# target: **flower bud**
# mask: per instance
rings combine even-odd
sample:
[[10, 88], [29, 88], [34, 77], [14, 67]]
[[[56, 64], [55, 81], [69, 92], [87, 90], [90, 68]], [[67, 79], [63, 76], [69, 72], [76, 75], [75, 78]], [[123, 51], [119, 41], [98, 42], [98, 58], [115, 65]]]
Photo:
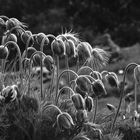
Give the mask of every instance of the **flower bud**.
[[61, 56], [65, 53], [65, 46], [63, 41], [59, 39], [55, 40], [51, 43], [51, 49], [54, 55]]
[[2, 90], [1, 96], [2, 95], [5, 99], [5, 103], [8, 103], [15, 100], [17, 98], [17, 94], [18, 94], [16, 89], [15, 86], [8, 86], [6, 87]]
[[0, 59], [6, 59], [7, 58], [9, 53], [8, 48], [2, 45], [0, 45]]
[[118, 82], [119, 84], [117, 75], [113, 72], [107, 72], [109, 73], [105, 75], [105, 78], [110, 86], [113, 87], [117, 88], [118, 86]]
[[79, 88], [84, 91], [87, 92], [89, 91], [91, 84], [90, 80], [85, 76], [83, 75], [81, 75], [76, 78], [76, 83]]
[[[32, 35], [32, 32], [28, 30], [26, 31], [21, 33], [21, 39], [24, 44], [26, 44], [28, 40]], [[32, 37], [29, 43], [29, 47], [30, 46], [32, 45], [34, 41], [33, 37]]]
[[85, 99], [85, 108], [89, 113], [92, 109], [94, 104], [93, 103], [93, 99], [89, 96], [88, 95]]
[[69, 39], [69, 40], [64, 41], [65, 46], [65, 50], [66, 52], [65, 51], [66, 54], [69, 58], [76, 55], [75, 49], [75, 45], [72, 40]]
[[33, 57], [33, 64], [36, 66], [40, 66], [41, 62], [41, 58], [39, 54], [35, 54]]
[[36, 41], [40, 46], [42, 41], [44, 38], [46, 38], [44, 44], [47, 45], [49, 44], [49, 40], [44, 33], [38, 33], [36, 37]]
[[76, 120], [78, 124], [80, 124], [88, 122], [88, 118], [87, 111], [85, 110], [78, 110], [76, 113]]
[[116, 107], [113, 105], [108, 103], [107, 105], [106, 103], [107, 108], [112, 112], [115, 112], [116, 111]]
[[57, 118], [58, 115], [62, 113], [60, 109], [56, 106], [52, 104], [48, 105], [43, 105], [42, 110], [42, 117], [45, 119], [50, 121], [52, 125], [56, 122]]
[[47, 69], [51, 72], [53, 69], [54, 62], [53, 58], [49, 55], [47, 55], [43, 60], [44, 65], [46, 68]]
[[12, 41], [17, 43], [17, 36], [15, 34], [11, 33], [9, 36], [8, 34], [4, 41], [4, 44], [8, 42], [8, 41]]
[[75, 92], [80, 94], [84, 99], [86, 95], [86, 92], [82, 90], [76, 85], [75, 88]]
[[57, 125], [59, 130], [62, 131], [71, 129], [74, 125], [73, 119], [72, 118], [68, 113], [64, 112], [60, 114], [57, 116]]
[[104, 86], [101, 80], [94, 80], [96, 81], [92, 83], [92, 88], [94, 92], [94, 94], [98, 97], [104, 95], [106, 95], [107, 94]]
[[[32, 54], [36, 52], [37, 50], [36, 49], [32, 47], [28, 47], [27, 50], [27, 52], [26, 57], [29, 58], [33, 55]], [[25, 56], [26, 51], [25, 49], [23, 56], [24, 54]]]
[[134, 70], [134, 74], [135, 82], [139, 84], [140, 84], [140, 65], [136, 66]]
[[83, 97], [81, 95], [77, 93], [77, 94], [72, 95], [71, 99], [72, 99], [74, 105], [77, 110], [83, 110], [85, 106]]

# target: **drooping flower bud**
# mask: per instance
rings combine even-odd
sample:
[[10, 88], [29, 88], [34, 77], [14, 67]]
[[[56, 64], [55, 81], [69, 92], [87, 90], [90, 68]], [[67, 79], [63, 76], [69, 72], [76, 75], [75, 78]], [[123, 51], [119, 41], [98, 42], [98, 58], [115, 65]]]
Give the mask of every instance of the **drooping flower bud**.
[[118, 86], [118, 82], [119, 84], [117, 75], [113, 72], [107, 72], [109, 73], [105, 75], [105, 78], [110, 86], [113, 87], [117, 88]]
[[75, 88], [75, 92], [80, 94], [84, 99], [86, 95], [86, 92], [82, 90], [76, 85]]
[[28, 30], [24, 31], [26, 32], [22, 32], [20, 37], [23, 43], [26, 44], [29, 38], [31, 37], [29, 44], [30, 47], [34, 42], [34, 38], [30, 36], [32, 36], [32, 32]]
[[66, 54], [69, 58], [76, 55], [75, 49], [75, 45], [72, 40], [69, 39], [69, 40], [64, 41], [65, 47], [65, 52]]
[[84, 75], [81, 75], [76, 78], [76, 83], [79, 88], [84, 91], [87, 92], [89, 91], [91, 84], [90, 80]]
[[140, 65], [136, 66], [134, 70], [134, 74], [135, 82], [138, 84], [140, 84]]
[[[36, 52], [37, 50], [36, 49], [32, 47], [28, 47], [27, 50], [26, 58], [27, 56], [27, 58], [31, 58], [32, 54]], [[25, 50], [23, 54], [23, 56], [25, 56], [26, 50]]]
[[59, 39], [55, 40], [51, 43], [51, 49], [54, 55], [58, 56], [62, 56], [65, 52], [65, 46], [63, 41]]
[[41, 58], [39, 54], [35, 54], [33, 57], [33, 64], [36, 66], [40, 66], [41, 62]]
[[57, 125], [59, 130], [62, 131], [71, 129], [74, 125], [74, 123], [72, 117], [66, 112], [64, 112], [60, 114], [57, 116]]
[[17, 43], [17, 36], [15, 34], [11, 33], [9, 36], [8, 34], [6, 38], [5, 36], [4, 44], [8, 42], [8, 41], [12, 41]]
[[57, 118], [58, 115], [62, 113], [60, 109], [56, 106], [52, 104], [48, 105], [46, 105], [44, 104], [42, 108], [42, 117], [45, 118], [45, 119], [50, 121], [52, 125], [56, 122]]
[[82, 96], [80, 94], [76, 93], [77, 94], [72, 95], [71, 99], [72, 99], [74, 105], [77, 110], [83, 110], [85, 107], [84, 100]]
[[7, 58], [9, 53], [8, 48], [2, 45], [0, 45], [0, 59], [6, 59]]
[[18, 94], [16, 89], [15, 86], [8, 86], [6, 87], [2, 90], [1, 96], [2, 95], [5, 99], [5, 103], [8, 103], [13, 101], [17, 98], [17, 94]]
[[46, 68], [47, 69], [51, 72], [52, 71], [54, 66], [54, 62], [53, 58], [49, 55], [47, 55], [43, 60], [44, 65]]
[[93, 99], [89, 96], [88, 95], [85, 99], [85, 108], [89, 113], [92, 109], [94, 104], [93, 103]]
[[47, 45], [49, 44], [49, 40], [47, 36], [43, 33], [38, 33], [36, 37], [36, 41], [40, 46], [42, 41], [45, 37], [46, 38], [44, 44]]
[[88, 122], [88, 118], [87, 111], [85, 110], [78, 110], [76, 113], [76, 120], [78, 124], [80, 124]]
[[113, 105], [108, 103], [107, 105], [106, 103], [107, 108], [112, 112], [115, 112], [116, 111], [116, 107]]
[[98, 97], [104, 95], [106, 95], [107, 94], [104, 86], [101, 80], [94, 80], [96, 81], [92, 83], [92, 88], [94, 92], [94, 94]]

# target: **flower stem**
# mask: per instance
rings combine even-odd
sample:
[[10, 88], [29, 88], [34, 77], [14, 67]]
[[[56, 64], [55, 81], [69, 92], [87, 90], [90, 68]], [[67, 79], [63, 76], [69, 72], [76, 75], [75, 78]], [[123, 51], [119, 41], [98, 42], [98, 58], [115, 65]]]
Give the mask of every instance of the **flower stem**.
[[96, 95], [95, 100], [95, 107], [94, 112], [93, 123], [95, 123], [96, 116], [98, 107], [98, 97]]

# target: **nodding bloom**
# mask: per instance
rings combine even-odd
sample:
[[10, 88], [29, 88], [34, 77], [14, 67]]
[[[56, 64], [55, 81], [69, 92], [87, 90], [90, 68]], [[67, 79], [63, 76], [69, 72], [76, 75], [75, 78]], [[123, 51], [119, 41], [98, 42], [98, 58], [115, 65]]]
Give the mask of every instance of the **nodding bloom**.
[[79, 57], [79, 61], [83, 63], [86, 62], [87, 59], [91, 57], [91, 49], [88, 44], [87, 42], [80, 42], [77, 46], [76, 48], [78, 57]]
[[134, 74], [135, 82], [138, 84], [140, 84], [140, 65], [136, 66], [134, 70]]
[[92, 89], [95, 95], [95, 96], [99, 97], [103, 95], [106, 95], [107, 94], [104, 86], [101, 80], [94, 80], [96, 81], [92, 83]]
[[[26, 44], [28, 40], [32, 35], [32, 32], [28, 30], [24, 31], [26, 32], [22, 32], [20, 37], [23, 43]], [[33, 37], [32, 37], [29, 43], [29, 47], [30, 46], [32, 45], [34, 41]]]
[[59, 131], [70, 130], [74, 125], [74, 123], [72, 118], [67, 112], [63, 112], [57, 116], [57, 120], [56, 123], [57, 121], [57, 126], [59, 130]]
[[105, 76], [105, 78], [110, 86], [113, 87], [114, 87], [118, 88], [119, 84], [118, 78], [116, 74], [113, 72], [108, 72]]
[[80, 94], [84, 99], [87, 94], [86, 92], [82, 90], [76, 85], [74, 91], [75, 89], [75, 92]]
[[9, 53], [8, 48], [3, 45], [0, 45], [0, 59], [6, 59], [7, 58]]
[[79, 75], [76, 79], [76, 81], [75, 81], [78, 87], [85, 92], [89, 92], [91, 85], [91, 83], [89, 79], [84, 75]]
[[90, 96], [87, 96], [85, 99], [85, 108], [89, 113], [91, 111], [94, 105], [93, 100]]
[[39, 54], [35, 54], [33, 57], [33, 65], [38, 66], [40, 66], [41, 62], [41, 58]]
[[48, 45], [49, 44], [49, 40], [47, 36], [43, 33], [38, 33], [36, 37], [36, 41], [40, 46], [42, 41], [45, 37], [45, 40], [44, 45]]
[[16, 100], [17, 97], [19, 93], [18, 94], [18, 89], [16, 85], [11, 85], [13, 86], [8, 86], [4, 88], [3, 89], [1, 93], [1, 97], [2, 95], [5, 99], [5, 103], [8, 103], [13, 101]]
[[[29, 58], [33, 55], [32, 54], [36, 52], [37, 50], [36, 49], [32, 47], [28, 47], [27, 50], [27, 52], [26, 57]], [[23, 59], [25, 56], [26, 50], [25, 50], [22, 55]]]
[[[11, 18], [7, 20], [6, 23], [6, 30], [8, 30], [12, 29], [12, 28], [17, 26], [22, 28], [26, 28], [27, 26], [26, 27], [25, 23], [19, 21], [19, 20], [15, 18]], [[17, 30], [19, 30], [18, 28]]]
[[65, 53], [69, 58], [74, 56], [75, 58], [76, 54], [76, 50], [74, 42], [72, 40], [68, 39], [69, 40], [64, 41], [65, 47]]
[[56, 39], [58, 40], [54, 40], [51, 44], [51, 49], [54, 55], [59, 56], [61, 56], [65, 54], [65, 46], [64, 42], [60, 39]]
[[115, 112], [116, 111], [116, 107], [113, 105], [108, 103], [107, 105], [106, 103], [107, 108], [112, 112]]
[[46, 68], [47, 69], [51, 72], [53, 70], [54, 66], [54, 62], [53, 58], [49, 55], [46, 55], [48, 56], [44, 57], [43, 61], [44, 65]]
[[17, 36], [14, 34], [12, 33], [10, 34], [5, 37], [4, 38], [3, 42], [5, 45], [8, 41], [12, 41], [17, 43]]
[[85, 106], [84, 100], [82, 96], [79, 94], [77, 93], [71, 96], [71, 100], [72, 100], [74, 105], [77, 111], [78, 110], [84, 110]]
[[98, 48], [93, 48], [91, 52], [91, 56], [88, 60], [88, 64], [95, 70], [98, 70], [107, 64], [109, 60], [110, 54], [102, 49]]
[[76, 120], [78, 124], [87, 123], [88, 122], [88, 118], [87, 111], [85, 110], [78, 110], [76, 113]]

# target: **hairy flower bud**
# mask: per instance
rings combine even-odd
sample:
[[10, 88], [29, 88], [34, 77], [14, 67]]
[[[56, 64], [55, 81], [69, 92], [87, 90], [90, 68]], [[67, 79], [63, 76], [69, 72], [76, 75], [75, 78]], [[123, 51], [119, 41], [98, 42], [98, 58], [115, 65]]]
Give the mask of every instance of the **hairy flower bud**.
[[51, 43], [51, 49], [54, 55], [61, 56], [65, 53], [65, 46], [63, 41], [59, 39], [55, 40]]
[[118, 86], [118, 82], [119, 84], [117, 75], [113, 72], [107, 72], [109, 73], [105, 75], [105, 78], [110, 86], [113, 87], [117, 88]]
[[[26, 31], [21, 33], [21, 39], [24, 44], [26, 44], [28, 40], [32, 35], [32, 32], [28, 30]], [[32, 37], [29, 43], [29, 47], [30, 46], [33, 44], [34, 40]]]
[[87, 92], [89, 91], [91, 84], [90, 80], [84, 75], [81, 75], [76, 78], [76, 83], [79, 88], [84, 91]]
[[89, 113], [92, 109], [94, 104], [93, 103], [93, 99], [89, 96], [88, 95], [85, 99], [85, 108]]
[[15, 34], [11, 33], [9, 36], [8, 34], [6, 38], [5, 36], [4, 44], [8, 42], [8, 41], [12, 41], [17, 43], [17, 36]]
[[75, 92], [80, 94], [84, 99], [86, 95], [86, 92], [82, 90], [76, 85], [75, 88]]
[[101, 80], [94, 80], [96, 81], [92, 83], [92, 88], [94, 92], [94, 94], [98, 97], [104, 95], [106, 95], [107, 94], [104, 86]]
[[64, 41], [65, 47], [65, 52], [68, 57], [71, 57], [76, 55], [75, 49], [75, 45], [72, 40], [69, 39], [69, 40]]
[[2, 45], [0, 45], [0, 59], [6, 59], [7, 58], [9, 53], [8, 48]]
[[83, 97], [79, 94], [78, 93], [73, 95], [72, 95], [71, 99], [72, 99], [74, 105], [77, 110], [83, 110], [85, 107], [84, 101]]
[[71, 129], [74, 125], [74, 123], [72, 117], [66, 112], [64, 112], [60, 114], [57, 116], [57, 125], [59, 130], [62, 131]]
[[33, 64], [36, 66], [40, 66], [41, 62], [41, 58], [39, 54], [35, 54], [33, 57]]
[[[27, 56], [27, 58], [31, 58], [32, 54], [36, 52], [37, 50], [36, 49], [32, 47], [28, 47], [27, 50], [26, 58]], [[25, 56], [26, 51], [25, 49], [23, 56], [24, 54]]]
[[54, 62], [53, 58], [49, 55], [47, 55], [43, 60], [44, 65], [46, 68], [47, 69], [51, 72], [53, 68], [54, 64]]
[[38, 33], [36, 37], [36, 41], [40, 46], [42, 41], [45, 37], [46, 38], [44, 44], [47, 45], [49, 44], [49, 40], [47, 36], [43, 33]]
[[87, 111], [85, 110], [78, 110], [76, 113], [76, 119], [77, 123], [81, 124], [84, 123], [88, 122], [88, 118]]

